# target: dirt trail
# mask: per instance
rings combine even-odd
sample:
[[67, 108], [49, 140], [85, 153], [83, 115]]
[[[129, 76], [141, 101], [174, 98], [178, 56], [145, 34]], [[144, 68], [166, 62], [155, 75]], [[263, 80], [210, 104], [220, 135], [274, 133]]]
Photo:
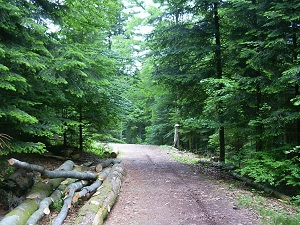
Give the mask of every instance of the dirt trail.
[[197, 174], [190, 165], [185, 164], [174, 161], [168, 154], [168, 150], [160, 148], [156, 146], [116, 144], [112, 146], [119, 149], [127, 172], [118, 201], [111, 211], [104, 225], [256, 225], [260, 224], [257, 215], [253, 212], [243, 208], [237, 208], [235, 205], [235, 197], [233, 192], [228, 191], [228, 187], [217, 181], [201, 174]]

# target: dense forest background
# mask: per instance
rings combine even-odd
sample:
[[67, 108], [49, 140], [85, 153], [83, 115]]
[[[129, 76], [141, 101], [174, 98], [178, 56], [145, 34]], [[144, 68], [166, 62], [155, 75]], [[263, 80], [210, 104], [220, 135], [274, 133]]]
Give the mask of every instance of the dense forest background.
[[174, 124], [180, 124], [180, 148], [208, 157], [217, 156], [222, 160], [240, 167], [240, 172], [253, 178], [257, 181], [277, 186], [289, 186], [293, 191], [300, 188], [300, 92], [299, 85], [300, 71], [299, 58], [300, 44], [300, 2], [296, 0], [230, 0], [226, 1], [210, 0], [200, 1], [188, 0], [156, 0], [150, 4], [144, 1], [136, 0], [119, 1], [115, 0], [0, 0], [0, 146], [2, 156], [11, 152], [42, 153], [56, 146], [72, 146], [83, 152], [94, 140], [131, 143], [144, 143], [160, 145], [173, 145]]

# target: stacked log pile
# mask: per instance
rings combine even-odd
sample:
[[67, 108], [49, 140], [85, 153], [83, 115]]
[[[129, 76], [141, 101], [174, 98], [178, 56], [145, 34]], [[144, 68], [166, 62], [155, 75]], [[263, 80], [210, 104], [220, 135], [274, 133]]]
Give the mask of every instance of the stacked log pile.
[[[26, 199], [19, 205], [4, 216], [0, 223], [0, 225], [32, 225], [36, 224], [46, 215], [50, 214], [50, 204], [63, 200], [63, 205], [59, 213], [52, 223], [54, 225], [59, 225], [63, 223], [72, 205], [77, 204], [78, 200], [83, 198], [87, 201], [87, 205], [93, 204], [97, 201], [93, 208], [94, 215], [89, 214], [92, 222], [88, 224], [102, 224], [104, 219], [117, 198], [121, 185], [122, 179], [124, 175], [124, 168], [119, 159], [108, 159], [96, 165], [96, 170], [88, 172], [82, 172], [82, 167], [76, 167], [73, 161], [68, 160], [57, 169], [52, 171], [48, 170], [41, 166], [27, 163], [12, 158], [7, 162], [12, 166], [22, 170], [38, 172], [40, 175], [27, 195]], [[74, 224], [86, 224], [86, 217], [84, 215], [86, 211], [85, 206], [83, 206]]]

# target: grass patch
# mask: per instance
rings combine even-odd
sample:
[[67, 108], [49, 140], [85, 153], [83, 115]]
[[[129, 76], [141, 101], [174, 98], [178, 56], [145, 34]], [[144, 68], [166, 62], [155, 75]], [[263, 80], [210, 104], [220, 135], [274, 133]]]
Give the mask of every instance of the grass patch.
[[258, 212], [261, 217], [261, 221], [263, 225], [299, 225], [300, 223], [300, 209], [295, 207], [294, 206], [292, 210], [289, 209], [293, 206], [286, 208], [280, 207], [280, 205], [273, 205], [268, 202], [265, 197], [259, 196], [240, 196], [239, 200], [238, 201], [238, 205], [243, 206], [254, 209], [257, 213]]
[[171, 150], [169, 154], [171, 155], [173, 159], [179, 162], [189, 164], [196, 164], [199, 160], [199, 158], [195, 158], [197, 157], [189, 153], [181, 152], [176, 152]]

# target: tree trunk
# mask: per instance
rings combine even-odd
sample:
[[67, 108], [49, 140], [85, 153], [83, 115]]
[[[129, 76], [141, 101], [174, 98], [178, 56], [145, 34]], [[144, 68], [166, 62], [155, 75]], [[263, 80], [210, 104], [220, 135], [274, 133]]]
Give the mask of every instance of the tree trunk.
[[[25, 225], [28, 219], [38, 208], [40, 201], [50, 195], [56, 187], [60, 186], [59, 185], [63, 180], [63, 178], [57, 178], [55, 179], [49, 179], [48, 182], [39, 181], [35, 183], [32, 189], [29, 193], [26, 200], [24, 201], [18, 206], [10, 212], [1, 220], [0, 225]], [[72, 161], [68, 160], [57, 169], [56, 171], [60, 170], [69, 171], [73, 168], [74, 164]], [[31, 166], [39, 168], [39, 166], [33, 165]]]
[[258, 183], [256, 183], [251, 179], [244, 177], [239, 174], [235, 173], [231, 171], [230, 174], [237, 179], [257, 189], [262, 190], [266, 193], [275, 197], [279, 199], [281, 199], [285, 201], [291, 201], [292, 199], [292, 198], [288, 196], [263, 185]]
[[51, 196], [46, 198], [41, 201], [39, 205], [39, 209], [32, 214], [28, 220], [27, 219], [26, 225], [34, 225], [38, 223], [38, 221], [42, 219], [45, 214], [48, 215], [50, 212], [49, 208], [50, 206], [53, 202], [57, 202], [61, 199], [62, 195], [62, 193], [61, 191], [57, 189], [51, 195]]
[[80, 158], [83, 154], [83, 113], [82, 106], [80, 103], [79, 110], [79, 124], [80, 122], [79, 127], [79, 144]]
[[66, 189], [68, 184], [75, 182], [76, 180], [72, 178], [68, 178], [60, 184], [56, 190], [48, 197], [42, 200], [39, 205], [39, 209], [31, 215], [26, 224], [27, 225], [34, 225], [38, 223], [38, 221], [42, 219], [44, 215], [48, 215], [50, 212], [50, 208], [49, 210], [50, 205], [54, 202], [59, 202], [59, 199], [60, 201], [62, 197], [62, 193], [65, 192]]
[[124, 169], [121, 164], [117, 164], [112, 167], [111, 171], [108, 176], [104, 181], [101, 187], [78, 212], [78, 216], [73, 224], [77, 225], [87, 225], [85, 224], [94, 225], [101, 225], [115, 202], [118, 196], [124, 174]]
[[[221, 41], [220, 28], [220, 22], [218, 13], [218, 9], [219, 3], [214, 1], [213, 6], [214, 19], [215, 31], [215, 42], [216, 48], [215, 52], [216, 64], [217, 77], [218, 79], [222, 79], [223, 75], [222, 68]], [[219, 122], [221, 125], [219, 129], [219, 150], [220, 160], [221, 162], [225, 162], [225, 129], [223, 125], [224, 121], [223, 114], [223, 106], [222, 102], [220, 102], [218, 108], [219, 106]], [[221, 85], [219, 88], [222, 89]]]
[[30, 172], [28, 172], [22, 169], [19, 169], [16, 171], [6, 179], [0, 183], [2, 189], [6, 191], [12, 192], [15, 195], [19, 197], [20, 197], [25, 194], [26, 191], [33, 186], [34, 182], [34, 173]]
[[113, 159], [106, 159], [106, 160], [96, 165], [96, 169], [95, 167], [96, 172], [99, 172], [103, 170], [103, 168], [107, 167], [111, 165], [117, 164], [121, 162], [121, 160]]
[[[298, 40], [297, 36], [298, 24], [294, 21], [291, 22], [292, 30], [292, 47], [293, 45], [292, 54], [292, 62], [294, 65], [297, 61], [298, 57], [297, 46], [298, 48]], [[297, 145], [300, 145], [300, 119], [297, 119], [296, 122], [296, 141]], [[299, 85], [297, 82], [295, 85], [295, 97], [299, 96]], [[299, 106], [296, 106], [296, 107], [299, 112]]]
[[[257, 137], [256, 138], [256, 151], [261, 151], [263, 148], [263, 143], [262, 139], [263, 133], [263, 127], [261, 123], [261, 121], [259, 121], [259, 123], [256, 128], [256, 133]], [[256, 86], [256, 115], [258, 119], [260, 116], [260, 109], [262, 105], [262, 97], [261, 88], [259, 83], [257, 83]]]
[[113, 158], [117, 158], [118, 154], [119, 154], [119, 150], [115, 149], [110, 153], [110, 157]]
[[72, 202], [75, 203], [77, 202], [79, 198], [83, 198], [81, 197], [88, 195], [86, 194], [91, 193], [93, 192], [102, 185], [103, 181], [104, 180], [105, 180], [111, 170], [111, 168], [106, 168], [99, 174], [98, 178], [94, 183], [89, 186], [84, 187], [80, 192], [75, 193], [74, 197], [73, 198]]
[[[52, 171], [48, 170], [41, 166], [27, 163], [26, 162], [22, 162], [16, 159], [12, 158], [8, 160], [8, 161], [10, 165], [15, 167], [24, 169], [29, 170], [40, 172], [43, 178], [74, 178], [84, 180], [95, 180], [97, 179], [97, 175], [92, 173], [82, 172], [71, 171], [57, 170]], [[74, 163], [73, 162], [69, 160], [66, 162], [70, 161], [70, 163]]]
[[52, 225], [61, 225], [66, 217], [68, 213], [69, 208], [71, 208], [72, 200], [76, 190], [78, 190], [87, 185], [88, 185], [89, 182], [84, 180], [80, 180], [82, 181], [78, 181], [69, 185], [66, 190], [66, 195], [64, 199], [64, 203], [62, 208], [60, 212], [57, 216], [52, 223]]

